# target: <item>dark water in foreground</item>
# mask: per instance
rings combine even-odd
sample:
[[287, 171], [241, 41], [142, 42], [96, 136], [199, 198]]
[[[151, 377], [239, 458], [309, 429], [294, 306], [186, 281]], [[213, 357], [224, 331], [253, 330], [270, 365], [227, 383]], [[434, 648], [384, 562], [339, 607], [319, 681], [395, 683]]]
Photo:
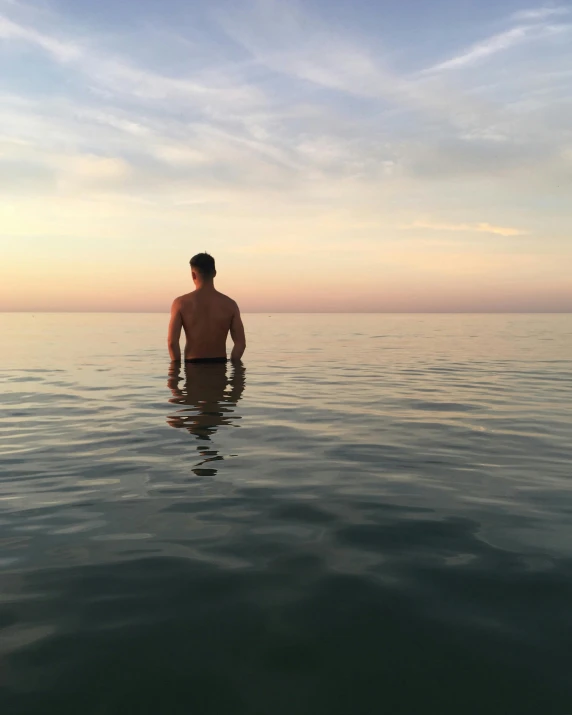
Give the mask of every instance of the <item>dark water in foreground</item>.
[[165, 316], [3, 315], [0, 322], [4, 342], [0, 358], [0, 712], [7, 715], [216, 714], [226, 715], [489, 714], [572, 714], [572, 316], [245, 316], [250, 345], [244, 368], [195, 367], [186, 374], [170, 373], [164, 350]]

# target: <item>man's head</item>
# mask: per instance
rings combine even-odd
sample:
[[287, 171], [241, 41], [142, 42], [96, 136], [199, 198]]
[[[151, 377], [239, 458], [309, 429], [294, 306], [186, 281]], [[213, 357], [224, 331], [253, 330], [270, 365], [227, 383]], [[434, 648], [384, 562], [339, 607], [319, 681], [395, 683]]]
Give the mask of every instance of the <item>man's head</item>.
[[213, 257], [205, 252], [197, 254], [191, 258], [190, 263], [192, 271], [192, 276], [195, 283], [199, 280], [200, 282], [211, 281], [216, 275], [215, 262]]

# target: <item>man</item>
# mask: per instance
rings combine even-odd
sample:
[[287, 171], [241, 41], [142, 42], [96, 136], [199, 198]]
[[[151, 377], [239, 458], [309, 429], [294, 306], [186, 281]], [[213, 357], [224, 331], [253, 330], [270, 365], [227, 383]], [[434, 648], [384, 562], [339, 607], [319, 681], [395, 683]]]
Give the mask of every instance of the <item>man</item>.
[[232, 361], [240, 361], [246, 346], [244, 329], [237, 303], [214, 288], [215, 264], [214, 258], [205, 252], [194, 256], [190, 261], [192, 276], [196, 289], [192, 292], [175, 299], [172, 306], [168, 337], [169, 353], [172, 361], [181, 361], [181, 352], [179, 343], [181, 328], [185, 330], [186, 342], [184, 354], [186, 363], [219, 363], [226, 362], [226, 340], [229, 330], [234, 344], [230, 357]]

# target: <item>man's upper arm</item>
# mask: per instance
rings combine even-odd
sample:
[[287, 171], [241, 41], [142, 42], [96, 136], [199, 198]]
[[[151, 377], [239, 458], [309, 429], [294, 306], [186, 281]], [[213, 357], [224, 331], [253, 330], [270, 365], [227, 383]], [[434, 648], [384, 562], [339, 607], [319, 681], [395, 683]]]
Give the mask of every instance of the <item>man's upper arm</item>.
[[244, 328], [241, 317], [239, 307], [235, 302], [234, 307], [234, 312], [231, 320], [231, 324], [230, 331], [231, 337], [234, 343], [245, 344], [245, 335]]
[[179, 297], [172, 302], [171, 313], [168, 334], [168, 340], [169, 344], [174, 344], [179, 342], [182, 325], [182, 318], [180, 310], [181, 304]]

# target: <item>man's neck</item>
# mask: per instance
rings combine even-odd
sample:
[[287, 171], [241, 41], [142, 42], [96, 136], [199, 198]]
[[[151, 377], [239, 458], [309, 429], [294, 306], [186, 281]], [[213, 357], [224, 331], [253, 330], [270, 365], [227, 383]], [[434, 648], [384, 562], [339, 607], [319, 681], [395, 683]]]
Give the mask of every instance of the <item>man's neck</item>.
[[198, 280], [195, 284], [196, 288], [194, 289], [197, 291], [206, 292], [213, 291], [215, 290], [214, 286], [214, 282], [212, 280], [210, 281], [204, 281], [198, 282]]

